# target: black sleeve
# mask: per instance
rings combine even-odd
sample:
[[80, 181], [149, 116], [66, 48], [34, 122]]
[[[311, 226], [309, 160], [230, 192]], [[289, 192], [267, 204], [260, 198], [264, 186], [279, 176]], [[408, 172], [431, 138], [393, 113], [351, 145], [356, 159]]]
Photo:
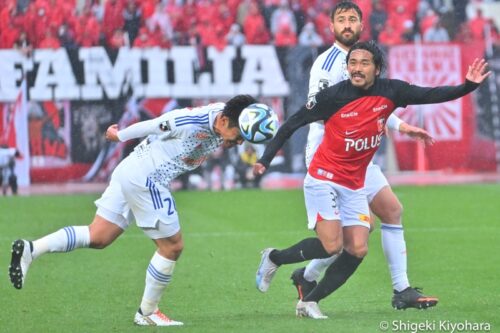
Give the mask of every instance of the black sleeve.
[[263, 164], [267, 168], [274, 157], [279, 150], [284, 144], [289, 137], [299, 128], [305, 125], [322, 119], [322, 114], [318, 112], [315, 112], [303, 106], [299, 111], [294, 114], [282, 124], [275, 136], [267, 145], [265, 150], [262, 156], [257, 162]]
[[477, 88], [479, 84], [472, 82], [468, 80], [463, 84], [456, 86], [423, 87], [412, 85], [406, 82], [398, 80], [393, 80], [393, 84], [395, 84], [396, 90], [396, 104], [400, 107], [406, 107], [407, 105], [430, 104], [445, 102], [459, 98], [471, 92]]

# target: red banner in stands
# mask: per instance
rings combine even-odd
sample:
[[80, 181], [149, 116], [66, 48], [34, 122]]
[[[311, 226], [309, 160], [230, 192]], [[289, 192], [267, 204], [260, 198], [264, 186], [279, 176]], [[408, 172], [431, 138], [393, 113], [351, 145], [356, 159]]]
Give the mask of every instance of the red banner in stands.
[[[398, 134], [394, 134], [395, 147], [400, 170], [429, 170], [452, 169], [456, 171], [481, 170], [495, 170], [494, 159], [487, 159], [483, 156], [494, 156], [493, 142], [479, 138], [476, 133], [475, 112], [475, 106], [472, 102], [473, 94], [457, 100], [435, 105], [412, 106], [397, 110], [396, 114], [406, 122], [427, 129], [436, 140], [436, 144], [419, 151], [419, 144], [407, 137]], [[400, 79], [422, 86], [455, 85], [464, 82], [468, 65], [476, 58], [483, 58], [484, 45], [432, 44], [404, 45], [391, 47], [389, 54], [389, 77]]]

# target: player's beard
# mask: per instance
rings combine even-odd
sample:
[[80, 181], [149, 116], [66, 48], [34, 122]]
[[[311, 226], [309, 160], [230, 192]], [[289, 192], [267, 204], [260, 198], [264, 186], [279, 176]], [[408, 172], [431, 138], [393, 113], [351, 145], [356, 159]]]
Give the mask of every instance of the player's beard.
[[336, 41], [337, 41], [343, 45], [350, 48], [351, 47], [359, 40], [361, 34], [361, 30], [356, 32], [352, 31], [351, 30], [352, 34], [350, 37], [344, 37], [342, 33], [344, 32], [342, 32], [337, 34], [336, 32], [335, 37]]

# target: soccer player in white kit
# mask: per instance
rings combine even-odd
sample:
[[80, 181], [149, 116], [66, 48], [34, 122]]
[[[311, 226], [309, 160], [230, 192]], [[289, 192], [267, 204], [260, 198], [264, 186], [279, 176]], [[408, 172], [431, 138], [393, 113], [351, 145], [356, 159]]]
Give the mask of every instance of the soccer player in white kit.
[[[402, 206], [379, 167], [372, 163], [368, 167], [364, 185], [368, 198], [371, 211], [380, 218], [383, 250], [389, 266], [394, 292], [392, 303], [394, 308], [420, 307], [437, 303], [431, 302], [418, 291], [410, 286], [407, 273], [406, 247], [401, 220]], [[312, 98], [321, 90], [349, 78], [346, 63], [346, 56], [351, 46], [358, 42], [362, 29], [362, 12], [355, 3], [349, 1], [338, 3], [332, 10], [330, 27], [335, 36], [336, 43], [317, 57], [311, 69], [310, 76], [308, 97]], [[297, 269], [292, 275], [292, 280], [298, 291], [300, 298], [307, 295], [314, 287], [321, 274], [337, 257], [326, 259], [316, 259], [312, 261], [304, 268]], [[323, 137], [325, 125], [321, 122], [310, 124], [305, 156], [307, 169]], [[405, 123], [393, 114], [388, 119], [386, 124], [389, 129], [399, 131], [415, 137], [419, 137], [427, 135], [425, 131]]]
[[147, 137], [114, 170], [108, 187], [96, 202], [97, 210], [94, 220], [89, 226], [69, 226], [34, 241], [19, 239], [13, 243], [11, 264], [9, 271], [11, 281], [15, 288], [19, 289], [23, 287], [28, 269], [33, 261], [45, 253], [68, 252], [78, 248], [89, 248], [102, 249], [109, 245], [124, 232], [130, 223], [129, 214], [134, 216], [138, 227], [156, 244], [157, 248], [147, 268], [144, 294], [139, 309], [134, 318], [136, 324], [146, 326], [173, 326], [184, 324], [169, 318], [157, 308], [164, 290], [171, 280], [176, 262], [184, 247], [175, 202], [169, 190], [169, 184], [176, 177], [200, 166], [211, 153], [221, 146], [228, 148], [243, 142], [239, 127], [238, 118], [242, 110], [257, 101], [249, 95], [237, 95], [226, 103], [216, 103], [200, 107], [174, 110], [154, 119], [137, 123], [121, 130], [115, 125], [110, 126], [106, 133], [106, 139], [113, 141], [125, 141], [136, 138]]

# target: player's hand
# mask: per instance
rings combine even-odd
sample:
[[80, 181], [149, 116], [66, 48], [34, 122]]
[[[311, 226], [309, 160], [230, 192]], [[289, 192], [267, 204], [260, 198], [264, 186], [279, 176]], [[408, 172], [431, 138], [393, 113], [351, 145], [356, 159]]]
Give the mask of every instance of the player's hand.
[[118, 131], [118, 125], [116, 124], [112, 124], [114, 125], [109, 126], [106, 132], [105, 136], [107, 140], [117, 142], [115, 141], [119, 141], [119, 139], [117, 135]]
[[253, 173], [256, 177], [257, 176], [264, 174], [266, 170], [266, 168], [263, 164], [259, 163], [256, 163], [253, 167]]
[[435, 143], [435, 139], [425, 130], [421, 128], [414, 126], [408, 124], [403, 122], [400, 126], [399, 131], [409, 136], [414, 139], [421, 141], [426, 145], [430, 146], [434, 144]]
[[487, 66], [488, 64], [484, 58], [480, 59], [476, 58], [473, 62], [468, 68], [467, 74], [466, 75], [466, 79], [470, 81], [478, 84], [483, 82], [491, 73], [491, 71], [486, 71]]

